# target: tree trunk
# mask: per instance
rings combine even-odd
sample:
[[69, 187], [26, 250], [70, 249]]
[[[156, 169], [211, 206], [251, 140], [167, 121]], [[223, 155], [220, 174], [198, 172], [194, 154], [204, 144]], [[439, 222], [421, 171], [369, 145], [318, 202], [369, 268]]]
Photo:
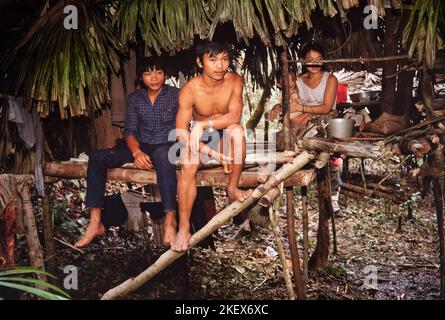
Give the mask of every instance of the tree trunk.
[[111, 148], [115, 145], [116, 139], [122, 138], [123, 129], [112, 125], [112, 116], [111, 111], [108, 107], [104, 107], [103, 109], [90, 119], [93, 123], [90, 122], [90, 128], [94, 130], [89, 134], [96, 135], [96, 138], [91, 137], [95, 144], [92, 143], [92, 150]]
[[271, 92], [270, 88], [266, 87], [263, 91], [261, 98], [249, 119], [246, 124], [246, 129], [254, 130], [257, 126], [261, 119], [264, 113], [265, 109], [265, 107], [270, 97]]

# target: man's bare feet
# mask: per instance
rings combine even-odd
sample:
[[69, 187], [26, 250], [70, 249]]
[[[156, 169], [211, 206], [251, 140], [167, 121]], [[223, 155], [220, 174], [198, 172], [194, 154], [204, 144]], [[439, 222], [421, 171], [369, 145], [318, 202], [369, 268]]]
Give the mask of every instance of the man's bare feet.
[[252, 190], [242, 190], [237, 188], [231, 189], [228, 188], [227, 191], [229, 200], [233, 201], [235, 200], [241, 202], [243, 202], [252, 195]]
[[75, 247], [78, 248], [84, 248], [88, 246], [92, 241], [95, 237], [102, 235], [105, 233], [105, 228], [103, 224], [99, 221], [97, 221], [91, 220], [91, 221], [82, 239], [77, 242], [76, 241]]
[[189, 228], [182, 228], [180, 227], [178, 232], [173, 242], [172, 241], [171, 250], [173, 251], [180, 252], [184, 252], [188, 250], [189, 246], [189, 242], [191, 237], [191, 232], [190, 234]]
[[165, 246], [171, 245], [174, 240], [176, 236], [176, 231], [177, 225], [176, 221], [175, 214], [174, 212], [167, 212], [166, 215], [164, 222], [164, 233], [163, 242]]

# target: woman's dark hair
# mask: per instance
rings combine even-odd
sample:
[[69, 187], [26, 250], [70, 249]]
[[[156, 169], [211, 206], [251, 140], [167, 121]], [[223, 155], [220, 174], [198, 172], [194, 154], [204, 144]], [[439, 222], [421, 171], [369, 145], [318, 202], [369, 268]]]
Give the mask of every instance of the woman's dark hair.
[[[320, 53], [320, 54], [324, 59], [325, 53], [323, 46], [320, 43], [316, 42], [310, 42], [304, 46], [300, 52], [300, 57], [301, 59], [305, 59], [305, 58], [310, 51], [314, 51]], [[325, 65], [323, 64], [321, 68], [322, 71], [327, 71], [327, 69]], [[307, 68], [304, 64], [303, 69], [303, 73], [305, 73], [307, 72]]]
[[323, 58], [325, 56], [325, 52], [323, 47], [320, 43], [316, 42], [310, 42], [303, 47], [300, 54], [301, 59], [304, 59], [306, 56], [310, 51], [314, 51], [320, 53]]
[[219, 54], [225, 52], [227, 52], [230, 60], [232, 55], [229, 46], [225, 43], [214, 41], [210, 41], [212, 42], [204, 42], [197, 45], [195, 54], [200, 60], [202, 64], [204, 57], [205, 54], [209, 54], [211, 57]]

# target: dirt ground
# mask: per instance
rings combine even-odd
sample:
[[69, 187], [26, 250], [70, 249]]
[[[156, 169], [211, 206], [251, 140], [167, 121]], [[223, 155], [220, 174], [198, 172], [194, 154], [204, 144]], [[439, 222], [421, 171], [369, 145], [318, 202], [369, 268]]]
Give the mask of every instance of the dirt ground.
[[[344, 300], [367, 299], [439, 299], [439, 255], [436, 216], [431, 195], [413, 202], [413, 220], [407, 220], [406, 206], [343, 191], [339, 200], [346, 212], [346, 216], [336, 219], [338, 253], [332, 255], [332, 233], [330, 262], [327, 270], [310, 273], [307, 282], [307, 295], [309, 299], [335, 299]], [[215, 237], [215, 249], [193, 248], [188, 256], [181, 259], [127, 298], [136, 299], [287, 299], [287, 293], [282, 270], [273, 236], [269, 228], [254, 226], [251, 232], [247, 232], [230, 223], [223, 226]], [[141, 272], [165, 250], [155, 246], [151, 238], [149, 251], [143, 234], [131, 234], [119, 228], [112, 228], [101, 238], [96, 240], [83, 254], [57, 241], [57, 262], [60, 280], [66, 275], [62, 272], [65, 266], [72, 265], [78, 269], [78, 289], [68, 291], [74, 299], [97, 299], [108, 290]], [[52, 185], [52, 208], [56, 229], [57, 239], [73, 244], [87, 222], [83, 209], [85, 180], [62, 180]], [[309, 190], [309, 227], [310, 253], [315, 246], [318, 218], [316, 191], [313, 185]], [[302, 257], [302, 225], [300, 196], [295, 194], [296, 221], [299, 249]], [[21, 243], [18, 247], [18, 265], [27, 265], [27, 257], [23, 238], [19, 238]], [[287, 250], [285, 211], [280, 210], [280, 222], [283, 243]], [[108, 184], [108, 193], [126, 190], [128, 185], [113, 182]], [[370, 288], [369, 276], [376, 277], [378, 283]], [[36, 201], [37, 218], [41, 217], [40, 207]], [[217, 202], [221, 207], [222, 195], [220, 190]], [[402, 223], [399, 231], [399, 218]], [[290, 255], [287, 259], [290, 267]]]

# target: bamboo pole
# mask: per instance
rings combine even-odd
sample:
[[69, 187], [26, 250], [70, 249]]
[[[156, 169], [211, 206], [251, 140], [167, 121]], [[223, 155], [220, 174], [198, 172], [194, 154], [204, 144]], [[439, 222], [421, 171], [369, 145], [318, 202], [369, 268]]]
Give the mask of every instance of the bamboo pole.
[[[396, 56], [378, 57], [367, 57], [351, 58], [331, 59], [321, 60], [316, 62], [316, 64], [327, 63], [356, 63], [377, 62], [384, 62], [391, 61], [404, 60], [409, 59], [409, 55], [394, 55]], [[292, 63], [300, 63], [308, 65], [311, 65], [306, 63], [306, 60], [300, 60], [290, 60], [287, 62]]]
[[[224, 209], [210, 220], [204, 227], [192, 235], [189, 248], [196, 246], [201, 241], [216, 230], [225, 223], [258, 201], [263, 195], [303, 167], [313, 159], [314, 155], [304, 151], [299, 155], [290, 163], [284, 165], [269, 178], [267, 182], [261, 185], [255, 189], [250, 197], [241, 203], [236, 201]], [[169, 249], [152, 265], [140, 274], [134, 278], [130, 278], [116, 287], [109, 290], [103, 295], [102, 300], [109, 300], [124, 296], [137, 289], [156, 275], [180, 257], [186, 252], [175, 252]]]

